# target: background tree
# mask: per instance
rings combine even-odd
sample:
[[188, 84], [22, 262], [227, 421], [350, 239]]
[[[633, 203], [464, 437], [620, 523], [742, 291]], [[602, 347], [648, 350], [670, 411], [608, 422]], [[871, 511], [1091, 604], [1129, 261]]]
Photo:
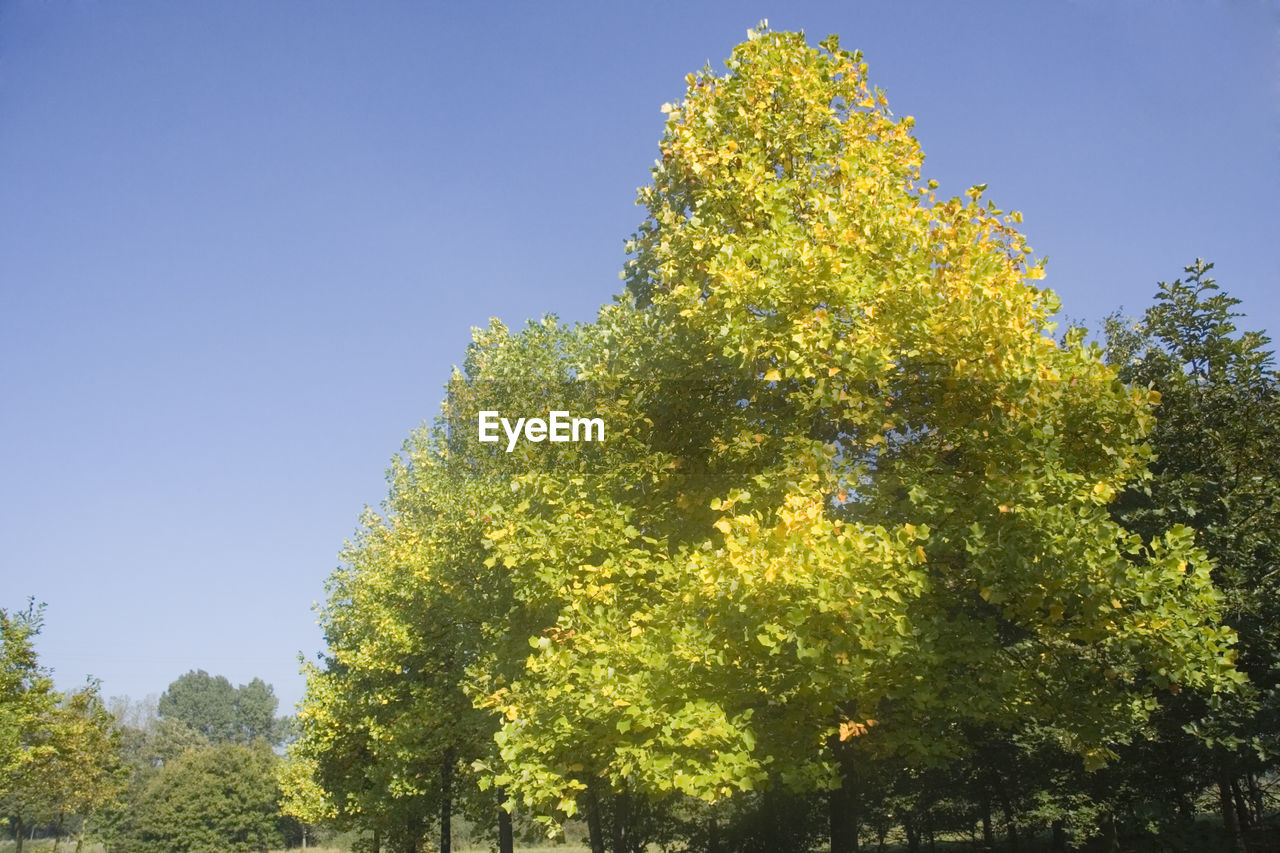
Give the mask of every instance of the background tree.
[[212, 676], [203, 670], [193, 670], [176, 679], [160, 697], [156, 711], [161, 718], [175, 720], [198, 732], [214, 743], [226, 742], [248, 744], [260, 737], [273, 744], [279, 744], [282, 733], [275, 715], [278, 703], [271, 686], [256, 677], [248, 684], [235, 687], [223, 676]]
[[181, 853], [215, 850], [243, 853], [266, 850], [280, 845], [278, 802], [280, 794], [275, 775], [276, 756], [263, 741], [251, 746], [227, 742], [188, 750], [161, 767], [149, 780], [107, 849], [135, 853]]
[[[1133, 787], [1149, 793], [1140, 799], [1145, 809], [1159, 808], [1164, 825], [1187, 828], [1195, 795], [1206, 785], [1216, 788], [1222, 820], [1239, 848], [1246, 832], [1259, 825], [1268, 807], [1261, 780], [1275, 769], [1280, 725], [1280, 578], [1280, 512], [1274, 497], [1280, 490], [1280, 389], [1266, 335], [1236, 329], [1238, 300], [1221, 291], [1209, 274], [1213, 265], [1200, 260], [1185, 268], [1186, 278], [1160, 284], [1154, 304], [1135, 326], [1113, 317], [1107, 323], [1109, 356], [1127, 382], [1153, 387], [1161, 396], [1151, 442], [1155, 452], [1151, 482], [1125, 493], [1114, 510], [1126, 526], [1143, 533], [1176, 522], [1196, 527], [1198, 543], [1213, 558], [1213, 581], [1225, 596], [1224, 618], [1239, 636], [1237, 665], [1252, 689], [1238, 696], [1179, 695], [1163, 700], [1158, 748], [1127, 756]], [[1163, 796], [1142, 783], [1164, 778], [1178, 796]]]

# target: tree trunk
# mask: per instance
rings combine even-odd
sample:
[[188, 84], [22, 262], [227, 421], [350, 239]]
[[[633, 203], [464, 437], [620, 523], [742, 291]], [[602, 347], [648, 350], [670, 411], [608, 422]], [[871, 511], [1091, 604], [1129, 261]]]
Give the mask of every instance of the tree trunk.
[[381, 853], [381, 835], [380, 828], [375, 828], [373, 832], [372, 845], [372, 853]]
[[[301, 849], [306, 852], [307, 849], [307, 829], [305, 824], [300, 824], [301, 832]], [[79, 848], [76, 853], [80, 853]]]
[[1255, 827], [1265, 819], [1265, 799], [1256, 774], [1247, 774], [1245, 778], [1248, 792], [1248, 798], [1253, 816], [1252, 823]]
[[1014, 812], [1010, 801], [1006, 792], [1002, 789], [1000, 793], [1000, 803], [1004, 815], [1006, 826], [1006, 832], [1008, 843], [1008, 849], [1016, 853], [1019, 849], [1019, 836]]
[[1067, 837], [1064, 820], [1058, 819], [1052, 822], [1051, 827], [1051, 849], [1052, 853], [1066, 853], [1067, 849]]
[[21, 815], [15, 815], [15, 853], [22, 853], [24, 842], [24, 828]]
[[909, 819], [904, 819], [903, 825], [907, 840], [907, 848], [910, 853], [917, 853], [919, 850], [920, 837], [914, 826]]
[[499, 853], [513, 853], [514, 847], [512, 819], [511, 815], [503, 806], [506, 800], [505, 790], [499, 786], [496, 790], [498, 802], [498, 833]]
[[1233, 779], [1231, 785], [1233, 797], [1236, 808], [1242, 834], [1244, 834], [1253, 827], [1254, 823], [1252, 812], [1245, 799], [1238, 779]]
[[598, 780], [592, 779], [588, 784], [586, 794], [587, 801], [586, 806], [589, 841], [592, 853], [606, 853], [604, 841], [598, 792]]
[[612, 798], [612, 810], [610, 826], [610, 839], [611, 853], [627, 853], [626, 844], [626, 812], [627, 804], [625, 792], [618, 792]]
[[1246, 849], [1243, 838], [1241, 828], [1231, 794], [1231, 782], [1225, 769], [1219, 771], [1218, 787], [1219, 797], [1219, 803], [1224, 829], [1232, 849], [1238, 853], [1245, 853]]
[[981, 820], [982, 826], [983, 848], [987, 850], [994, 850], [995, 846], [990, 799], [989, 795], [984, 794], [981, 801]]
[[1119, 849], [1118, 833], [1115, 821], [1114, 813], [1106, 812], [1101, 819], [1100, 828], [1103, 841], [1103, 850], [1107, 853], [1116, 853]]
[[832, 790], [828, 794], [828, 809], [830, 853], [858, 853], [859, 845], [859, 816], [857, 810], [857, 794], [851, 766], [846, 755], [842, 757], [838, 739], [833, 738], [829, 742], [830, 749], [835, 754], [840, 773], [840, 787]]
[[720, 847], [719, 830], [717, 821], [713, 813], [708, 819], [707, 828], [708, 836], [707, 853], [720, 853]]
[[[406, 853], [421, 853], [424, 838], [425, 822], [421, 815], [415, 813], [405, 819], [402, 829], [403, 834], [399, 841], [398, 849]], [[392, 848], [397, 848], [394, 837]]]
[[451, 841], [452, 837], [451, 826], [454, 761], [454, 748], [446, 749], [442, 760], [441, 779], [440, 834], [440, 853], [451, 853]]

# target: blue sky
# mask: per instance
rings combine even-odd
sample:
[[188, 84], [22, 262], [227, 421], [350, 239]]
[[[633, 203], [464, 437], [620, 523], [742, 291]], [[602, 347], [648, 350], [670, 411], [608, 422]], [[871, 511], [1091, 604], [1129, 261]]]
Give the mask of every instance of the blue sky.
[[65, 689], [96, 675], [107, 695], [147, 696], [190, 668], [273, 683], [285, 710], [302, 694], [296, 654], [322, 648], [312, 609], [362, 508], [383, 499], [385, 466], [413, 427], [435, 415], [451, 365], [460, 361], [470, 330], [496, 315], [513, 326], [547, 312], [585, 321], [618, 290], [624, 240], [643, 218], [633, 199], [657, 153], [665, 103], [681, 97], [685, 73], [721, 62], [759, 19], [861, 49], [896, 113], [915, 115], [928, 175], [950, 195], [981, 182], [999, 207], [1017, 209], [1069, 317], [1095, 321], [1119, 307], [1139, 314], [1156, 289], [1199, 255], [1215, 262], [1218, 282], [1244, 302], [1244, 327], [1280, 330], [1276, 241], [1280, 5], [1273, 2], [977, 2], [444, 4], [323, 2], [207, 3], [0, 0], [0, 608], [22, 608], [28, 595], [49, 603], [39, 653]]

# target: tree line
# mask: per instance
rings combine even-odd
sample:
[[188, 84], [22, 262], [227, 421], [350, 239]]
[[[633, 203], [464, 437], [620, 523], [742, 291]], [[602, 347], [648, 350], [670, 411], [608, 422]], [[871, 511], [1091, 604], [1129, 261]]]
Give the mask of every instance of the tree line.
[[[360, 829], [367, 850], [420, 851], [430, 830], [448, 852], [454, 813], [487, 816], [498, 849], [513, 849], [513, 814], [555, 831], [569, 818], [585, 819], [592, 853], [634, 853], [653, 841], [685, 851], [806, 850], [820, 841], [837, 853], [900, 837], [912, 851], [960, 832], [988, 848], [1017, 849], [1041, 831], [1055, 851], [1082, 844], [1114, 850], [1134, 835], [1193, 850], [1207, 798], [1217, 807], [1226, 844], [1247, 851], [1274, 807], [1276, 700], [1277, 379], [1264, 335], [1236, 332], [1234, 306], [1197, 260], [1136, 323], [1110, 318], [1103, 344], [1050, 321], [1060, 307], [1016, 225], [974, 186], [963, 198], [937, 199], [909, 118], [894, 116], [858, 53], [761, 28], [732, 53], [727, 74], [693, 73], [683, 100], [671, 105], [652, 184], [639, 193], [648, 217], [628, 244], [625, 290], [590, 323], [566, 326], [549, 317], [514, 333], [497, 321], [475, 333], [436, 421], [414, 432], [392, 465], [384, 507], [365, 514], [319, 613], [328, 649], [309, 669], [291, 760], [312, 785], [290, 805], [298, 818]], [[479, 443], [478, 413], [556, 411], [596, 416], [609, 426], [607, 442], [580, 444]]]
[[101, 844], [108, 853], [167, 853], [208, 850], [248, 853], [305, 842], [305, 828], [282, 810], [282, 786], [291, 784], [282, 758], [275, 750], [290, 734], [290, 720], [276, 717], [277, 700], [271, 687], [258, 678], [236, 688], [225, 678], [196, 669], [176, 679], [154, 704], [117, 699], [103, 703], [96, 681], [73, 693], [55, 691], [48, 673], [39, 666], [33, 642], [41, 627], [41, 608], [32, 605], [16, 614], [0, 610], [0, 821], [9, 830], [20, 853], [29, 837], [52, 838], [55, 851], [66, 839], [80, 853], [86, 842]]

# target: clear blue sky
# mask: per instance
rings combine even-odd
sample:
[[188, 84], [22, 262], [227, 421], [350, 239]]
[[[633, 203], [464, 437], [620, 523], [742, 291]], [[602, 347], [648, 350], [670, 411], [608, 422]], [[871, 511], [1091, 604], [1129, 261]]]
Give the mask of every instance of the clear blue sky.
[[65, 689], [94, 674], [108, 695], [157, 693], [189, 668], [273, 683], [286, 710], [302, 693], [295, 655], [322, 648], [311, 608], [362, 508], [384, 497], [383, 470], [413, 426], [435, 415], [451, 365], [459, 362], [471, 328], [497, 315], [513, 326], [545, 312], [586, 320], [618, 289], [624, 241], [643, 217], [633, 200], [657, 152], [664, 103], [681, 97], [685, 73], [722, 61], [758, 20], [861, 48], [896, 113], [915, 115], [929, 175], [950, 195], [982, 182], [999, 207], [1019, 209], [1068, 316], [1093, 321], [1120, 307], [1139, 314], [1156, 288], [1199, 255], [1216, 262], [1219, 282], [1244, 301], [1250, 327], [1280, 331], [1277, 279], [1280, 5], [1274, 2], [1131, 2], [511, 3], [162, 2], [0, 0], [0, 607], [21, 608], [29, 594], [49, 604], [39, 651]]

